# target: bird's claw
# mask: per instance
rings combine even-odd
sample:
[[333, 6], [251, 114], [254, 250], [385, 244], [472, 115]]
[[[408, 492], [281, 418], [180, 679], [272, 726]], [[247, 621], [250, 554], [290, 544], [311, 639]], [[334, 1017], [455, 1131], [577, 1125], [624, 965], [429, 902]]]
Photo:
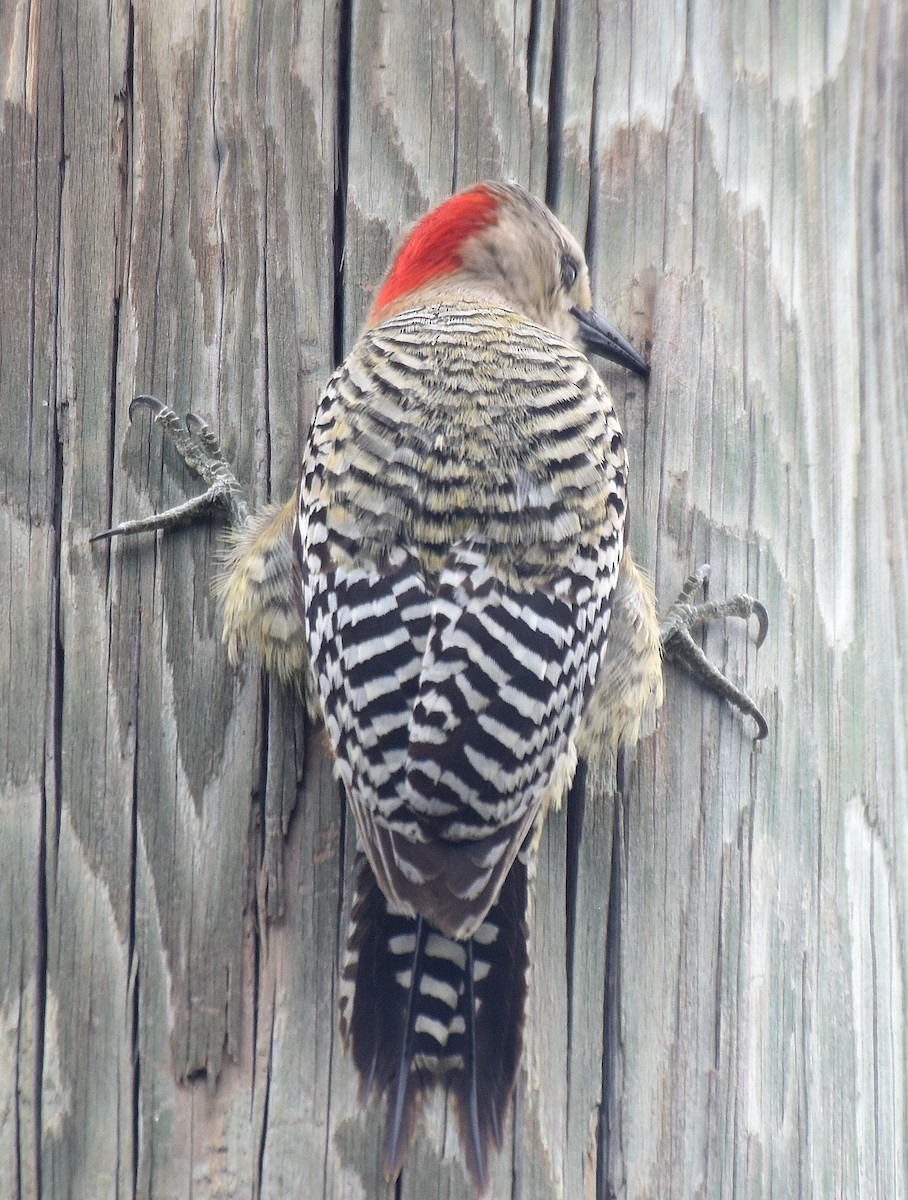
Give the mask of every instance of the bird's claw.
[[755, 738], [758, 742], [768, 736], [769, 728], [766, 718], [749, 695], [726, 678], [719, 669], [707, 659], [702, 649], [694, 640], [690, 631], [711, 620], [732, 616], [748, 619], [755, 615], [758, 623], [755, 645], [759, 647], [767, 636], [769, 621], [767, 610], [761, 602], [744, 593], [719, 601], [706, 600], [694, 603], [694, 597], [709, 578], [709, 567], [705, 564], [689, 577], [660, 625], [660, 637], [665, 658], [676, 663], [706, 686], [756, 722], [758, 731]]
[[172, 408], [154, 396], [143, 394], [135, 397], [129, 405], [129, 417], [131, 422], [141, 407], [151, 411], [154, 422], [160, 424], [186, 466], [209, 486], [204, 493], [161, 513], [123, 523], [92, 536], [91, 542], [122, 536], [168, 528], [191, 519], [219, 504], [228, 507], [232, 524], [239, 527], [248, 519], [249, 511], [243, 490], [227, 462], [216, 435], [207, 422], [194, 413], [189, 413], [183, 423]]
[[139, 394], [133, 398], [129, 405], [128, 414], [130, 422], [134, 421], [136, 413], [139, 408], [147, 408], [152, 411], [153, 418], [157, 420], [170, 413], [178, 423], [178, 419], [173, 409], [156, 397], [149, 394]]

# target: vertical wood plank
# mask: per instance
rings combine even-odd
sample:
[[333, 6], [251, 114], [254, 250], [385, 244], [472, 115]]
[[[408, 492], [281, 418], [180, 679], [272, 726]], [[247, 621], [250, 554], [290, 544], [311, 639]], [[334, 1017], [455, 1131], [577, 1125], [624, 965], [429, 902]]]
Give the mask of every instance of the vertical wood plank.
[[[754, 750], [749, 725], [673, 670], [658, 731], [630, 763], [621, 797], [608, 758], [590, 764], [586, 792], [546, 827], [534, 905], [533, 978], [525, 1059], [491, 1194], [510, 1197], [901, 1196], [908, 1188], [905, 1063], [908, 719], [908, 456], [904, 140], [908, 19], [898, 3], [769, 5], [543, 0], [510, 7], [488, 0], [386, 5], [69, 4], [51, 1], [0, 10], [0, 648], [0, 1096], [0, 1193], [13, 1196], [393, 1196], [380, 1171], [383, 1112], [356, 1109], [356, 1080], [336, 1034], [336, 991], [354, 848], [318, 731], [308, 729], [293, 695], [225, 662], [212, 586], [220, 535], [217, 521], [111, 548], [86, 543], [105, 524], [180, 500], [198, 488], [144, 415], [127, 424], [128, 399], [143, 390], [211, 419], [255, 504], [290, 495], [313, 404], [336, 356], [350, 346], [401, 229], [454, 188], [484, 177], [516, 178], [550, 200], [587, 245], [598, 304], [651, 355], [648, 387], [604, 367], [623, 414], [631, 458], [632, 544], [668, 604], [691, 567], [712, 562], [711, 595], [744, 587], [768, 604], [772, 634], [758, 655], [740, 623], [707, 630], [706, 650], [765, 705], [772, 738]], [[451, 1112], [437, 1096], [399, 1184], [401, 1197], [469, 1197]]]
[[4, 9], [0, 16], [0, 60], [4, 65], [0, 95], [0, 478], [0, 876], [0, 1140], [0, 1194], [30, 1199], [41, 1195], [41, 1141], [58, 1126], [64, 1101], [56, 1031], [56, 1011], [46, 1004], [47, 952], [46, 888], [55, 851], [59, 795], [58, 708], [55, 693], [59, 660], [58, 590], [60, 449], [55, 398], [56, 353], [54, 340], [59, 294], [59, 241], [61, 136], [59, 55], [52, 12]]

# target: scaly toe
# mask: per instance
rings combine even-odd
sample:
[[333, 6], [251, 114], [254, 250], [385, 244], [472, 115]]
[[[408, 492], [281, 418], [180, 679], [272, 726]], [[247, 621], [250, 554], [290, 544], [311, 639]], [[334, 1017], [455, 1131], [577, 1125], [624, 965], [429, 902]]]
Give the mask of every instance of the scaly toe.
[[755, 616], [758, 623], [755, 645], [759, 648], [768, 633], [769, 621], [767, 610], [761, 602], [744, 593], [719, 601], [709, 600], [693, 603], [693, 597], [709, 577], [709, 567], [705, 564], [686, 581], [676, 601], [672, 604], [660, 626], [660, 637], [665, 658], [676, 663], [705, 686], [726, 700], [741, 712], [752, 717], [758, 726], [756, 740], [763, 740], [769, 733], [768, 721], [748, 694], [734, 684], [710, 661], [694, 640], [690, 631], [710, 621], [735, 616], [745, 619]]
[[194, 412], [189, 412], [186, 417], [185, 424], [190, 435], [203, 449], [211, 458], [219, 460], [222, 465], [226, 467], [226, 463], [219, 439], [207, 421]]
[[751, 717], [757, 724], [756, 742], [765, 739], [769, 732], [768, 721], [754, 700], [743, 690], [726, 677], [706, 656], [703, 651], [694, 641], [687, 629], [680, 629], [669, 636], [663, 643], [663, 652], [666, 659], [678, 665], [705, 687], [729, 703], [743, 714]]
[[206, 421], [191, 412], [183, 423], [173, 409], [152, 395], [140, 394], [134, 398], [129, 407], [129, 415], [131, 422], [140, 408], [149, 409], [155, 423], [160, 424], [185, 465], [207, 485], [206, 492], [161, 513], [125, 522], [94, 535], [89, 542], [168, 528], [195, 518], [216, 506], [227, 506], [231, 522], [237, 528], [248, 519], [249, 511], [243, 490], [226, 461], [217, 437]]

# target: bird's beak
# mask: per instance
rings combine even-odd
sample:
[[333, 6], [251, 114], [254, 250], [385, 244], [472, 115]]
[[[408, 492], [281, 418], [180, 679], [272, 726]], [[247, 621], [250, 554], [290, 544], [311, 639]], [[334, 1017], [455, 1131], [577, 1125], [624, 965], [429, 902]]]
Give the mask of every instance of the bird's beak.
[[578, 324], [580, 337], [587, 351], [596, 353], [633, 371], [644, 378], [648, 376], [650, 371], [649, 364], [622, 334], [596, 312], [575, 306], [570, 310]]

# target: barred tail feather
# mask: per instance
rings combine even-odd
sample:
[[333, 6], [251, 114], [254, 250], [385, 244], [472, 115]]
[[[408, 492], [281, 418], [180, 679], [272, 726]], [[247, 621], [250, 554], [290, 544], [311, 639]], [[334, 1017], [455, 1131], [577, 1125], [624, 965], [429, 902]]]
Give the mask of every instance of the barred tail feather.
[[389, 1097], [384, 1166], [389, 1179], [395, 1177], [403, 1165], [425, 1095], [436, 1080], [446, 1083], [456, 1103], [460, 1136], [470, 1172], [481, 1191], [487, 1186], [489, 1149], [501, 1145], [504, 1120], [514, 1087], [522, 1046], [528, 974], [527, 870], [520, 858], [516, 861], [497, 900], [472, 939], [460, 942], [444, 936], [423, 920], [392, 914], [365, 858], [358, 873], [356, 899], [351, 918], [340, 1001], [342, 1034], [350, 1042], [364, 1101], [372, 1090]]

